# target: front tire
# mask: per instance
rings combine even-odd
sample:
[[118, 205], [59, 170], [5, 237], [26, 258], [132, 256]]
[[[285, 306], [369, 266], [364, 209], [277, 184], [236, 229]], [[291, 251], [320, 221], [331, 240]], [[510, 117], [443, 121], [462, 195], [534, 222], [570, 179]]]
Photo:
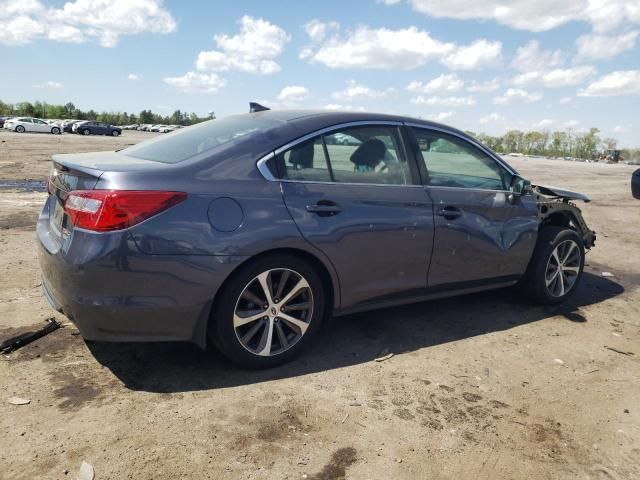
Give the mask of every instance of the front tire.
[[566, 227], [546, 227], [541, 230], [529, 266], [521, 284], [525, 292], [535, 301], [542, 304], [553, 305], [562, 303], [575, 293], [583, 272], [585, 256], [584, 245], [581, 237], [576, 231]]
[[121, 134], [117, 131], [115, 130], [114, 131], [113, 130], [111, 134], [113, 137], [117, 137]]
[[320, 330], [325, 315], [326, 295], [322, 281], [316, 271], [304, 260], [288, 255], [273, 255], [252, 262], [235, 272], [220, 292], [213, 310], [209, 330], [209, 338], [225, 356], [239, 365], [250, 368], [270, 368], [289, 361], [310, 345]]
[[83, 129], [82, 132], [83, 135], [87, 136], [91, 134], [91, 131], [88, 129]]
[[51, 130], [51, 134], [56, 134], [54, 135], [60, 134], [60, 129], [57, 127], [53, 127]]

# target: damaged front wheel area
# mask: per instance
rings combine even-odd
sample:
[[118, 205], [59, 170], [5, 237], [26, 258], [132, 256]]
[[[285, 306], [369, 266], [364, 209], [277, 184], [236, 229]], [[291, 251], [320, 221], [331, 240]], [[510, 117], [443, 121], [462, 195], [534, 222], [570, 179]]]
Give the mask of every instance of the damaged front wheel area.
[[542, 229], [539, 234], [538, 241], [526, 273], [521, 283], [524, 292], [536, 301], [542, 304], [558, 304], [563, 302], [575, 293], [583, 272], [585, 255], [584, 244], [581, 236], [574, 230], [569, 228], [548, 226]]

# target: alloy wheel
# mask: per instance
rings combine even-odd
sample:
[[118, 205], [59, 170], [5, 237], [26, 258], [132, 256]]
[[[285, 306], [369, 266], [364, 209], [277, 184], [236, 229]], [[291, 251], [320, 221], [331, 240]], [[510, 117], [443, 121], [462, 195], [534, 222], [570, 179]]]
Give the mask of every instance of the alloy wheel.
[[582, 258], [580, 248], [576, 242], [572, 240], [565, 240], [557, 245], [549, 258], [545, 272], [545, 281], [546, 287], [550, 295], [557, 298], [565, 296], [574, 286], [579, 275]]
[[313, 314], [314, 302], [311, 288], [307, 280], [297, 272], [284, 268], [277, 268], [268, 270], [256, 276], [245, 286], [236, 303], [233, 316], [233, 325], [237, 339], [245, 349], [255, 355], [264, 356], [272, 356], [282, 353], [295, 345], [307, 333]]

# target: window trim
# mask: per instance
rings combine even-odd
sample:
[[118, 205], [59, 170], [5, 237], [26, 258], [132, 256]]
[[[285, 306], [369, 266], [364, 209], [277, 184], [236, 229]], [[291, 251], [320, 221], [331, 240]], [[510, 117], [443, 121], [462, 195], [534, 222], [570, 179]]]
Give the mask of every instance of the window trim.
[[[370, 120], [366, 121], [356, 121], [337, 124], [311, 132], [289, 142], [279, 147], [260, 158], [256, 164], [259, 171], [266, 180], [273, 182], [315, 184], [337, 185], [360, 186], [395, 187], [414, 187], [423, 188], [422, 179], [419, 171], [414, 171], [414, 167], [417, 169], [415, 155], [410, 154], [407, 148], [407, 139], [403, 133], [405, 122], [399, 121], [375, 120]], [[329, 156], [327, 152], [324, 137], [331, 132], [346, 128], [376, 126], [382, 125], [396, 127], [399, 140], [408, 164], [412, 183], [404, 184], [393, 184], [349, 182], [296, 180], [279, 178], [274, 177], [273, 172], [268, 168], [267, 163], [276, 156], [308, 140], [321, 136], [324, 149], [325, 149], [325, 159], [328, 163], [328, 167], [331, 172]]]

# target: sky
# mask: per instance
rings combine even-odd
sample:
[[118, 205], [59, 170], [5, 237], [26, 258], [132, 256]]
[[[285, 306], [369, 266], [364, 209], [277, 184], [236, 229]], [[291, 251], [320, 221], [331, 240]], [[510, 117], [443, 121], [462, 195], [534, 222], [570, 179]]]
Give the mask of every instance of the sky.
[[640, 0], [324, 0], [320, 2], [287, 1], [93, 0], [0, 0], [0, 100], [11, 102], [44, 100], [49, 103], [73, 102], [78, 108], [136, 113], [145, 108], [166, 115], [178, 109], [205, 115], [212, 111], [219, 117], [248, 110], [248, 101], [259, 101], [272, 108], [323, 108], [373, 111], [427, 118], [467, 130], [499, 135], [510, 129], [540, 130], [600, 128], [602, 137], [618, 138], [620, 147], [640, 147]]

